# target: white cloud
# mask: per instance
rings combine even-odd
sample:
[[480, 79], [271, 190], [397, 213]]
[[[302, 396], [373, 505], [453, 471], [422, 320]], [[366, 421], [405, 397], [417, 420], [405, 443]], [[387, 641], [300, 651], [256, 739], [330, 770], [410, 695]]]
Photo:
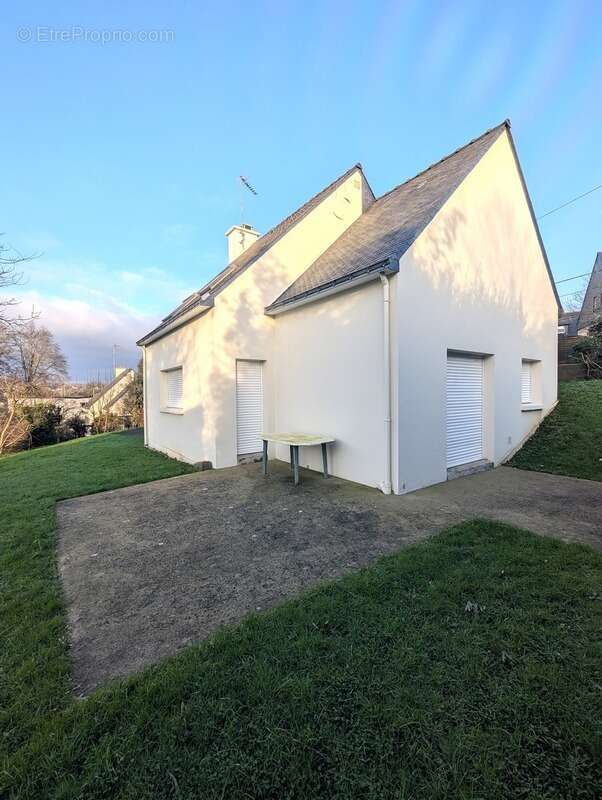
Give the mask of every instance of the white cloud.
[[144, 314], [123, 306], [108, 295], [103, 298], [97, 297], [95, 301], [54, 296], [46, 296], [34, 291], [19, 294], [22, 303], [21, 312], [28, 312], [33, 306], [40, 314], [39, 321], [53, 333], [66, 355], [71, 377], [85, 379], [89, 373], [110, 367], [113, 345], [118, 344], [119, 360], [126, 366], [134, 366], [139, 356], [135, 342], [158, 323], [160, 315]]
[[143, 274], [126, 271], [118, 272], [119, 279], [124, 283], [134, 285], [138, 285], [144, 282], [144, 278]]
[[113, 343], [119, 346], [119, 359], [125, 366], [134, 366], [139, 356], [135, 342], [194, 290], [157, 267], [111, 270], [99, 262], [72, 263], [41, 258], [27, 264], [27, 282], [12, 293], [21, 303], [16, 312], [27, 315], [33, 306], [40, 315], [40, 323], [49, 328], [65, 352], [73, 378], [85, 378], [87, 374], [110, 366]]

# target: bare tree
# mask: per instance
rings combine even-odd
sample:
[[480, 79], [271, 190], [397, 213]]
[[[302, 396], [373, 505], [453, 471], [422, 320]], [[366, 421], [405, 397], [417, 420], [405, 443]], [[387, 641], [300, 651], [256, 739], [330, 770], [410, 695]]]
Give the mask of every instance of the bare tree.
[[29, 393], [28, 387], [20, 381], [8, 376], [0, 376], [0, 455], [16, 451], [22, 448], [29, 439], [30, 425], [23, 413], [23, 408]]
[[4, 372], [28, 386], [39, 388], [51, 386], [67, 377], [67, 363], [60, 347], [49, 330], [31, 320], [11, 330], [7, 339], [7, 352], [3, 357]]
[[22, 284], [24, 280], [24, 275], [19, 269], [19, 265], [34, 258], [37, 254], [25, 256], [10, 246], [0, 242], [0, 327], [3, 328], [13, 325], [16, 320], [10, 314], [8, 310], [19, 302], [15, 297], [5, 296], [5, 290], [9, 287], [17, 286]]
[[566, 296], [565, 302], [563, 304], [566, 311], [580, 311], [583, 305], [588, 285], [589, 279], [585, 279], [582, 283], [581, 287], [572, 293]]

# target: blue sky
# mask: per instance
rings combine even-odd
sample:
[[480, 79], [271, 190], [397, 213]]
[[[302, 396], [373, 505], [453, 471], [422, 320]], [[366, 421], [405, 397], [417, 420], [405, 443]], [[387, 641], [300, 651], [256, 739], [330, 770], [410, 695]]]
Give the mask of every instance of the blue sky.
[[[383, 2], [161, 3], [143, 2], [14, 3], [4, 8], [0, 46], [3, 103], [0, 226], [4, 240], [23, 251], [44, 253], [27, 267], [28, 281], [19, 291], [25, 309], [34, 304], [65, 349], [74, 377], [110, 364], [112, 342], [122, 346], [121, 362], [136, 361], [135, 339], [226, 264], [225, 229], [241, 220], [237, 175], [246, 174], [260, 193], [247, 201], [247, 220], [264, 232], [359, 159], [377, 195], [509, 116], [536, 212], [541, 214], [602, 182], [602, 4], [598, 2]], [[541, 221], [541, 230], [556, 279], [591, 270], [596, 251], [602, 248], [602, 190]], [[127, 31], [120, 41], [100, 42], [103, 32]], [[581, 284], [561, 284], [561, 295]]]

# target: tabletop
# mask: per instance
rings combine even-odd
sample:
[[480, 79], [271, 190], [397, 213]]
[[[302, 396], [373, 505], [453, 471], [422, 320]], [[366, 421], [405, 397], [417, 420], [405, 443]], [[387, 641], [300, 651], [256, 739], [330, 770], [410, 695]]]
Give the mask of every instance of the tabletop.
[[291, 446], [309, 446], [331, 443], [336, 440], [331, 436], [319, 434], [297, 433], [288, 433], [261, 433], [260, 438], [265, 441], [273, 442]]

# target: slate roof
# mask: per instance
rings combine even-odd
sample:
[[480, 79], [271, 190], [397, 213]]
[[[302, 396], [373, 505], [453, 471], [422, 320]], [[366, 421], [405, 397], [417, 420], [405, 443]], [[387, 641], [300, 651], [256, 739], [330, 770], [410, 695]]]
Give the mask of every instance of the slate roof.
[[586, 328], [600, 315], [601, 311], [597, 309], [594, 312], [594, 297], [598, 296], [602, 296], [602, 251], [599, 251], [596, 257], [583, 301], [581, 310], [579, 314], [578, 325], [579, 330]]
[[568, 324], [572, 322], [578, 320], [580, 312], [578, 311], [566, 312], [564, 311], [559, 313], [559, 324]]
[[[246, 250], [229, 264], [208, 283], [188, 297], [155, 328], [139, 340], [137, 344], [144, 344], [149, 337], [153, 337], [163, 329], [176, 321], [197, 307], [212, 305], [214, 297], [242, 272], [254, 263], [259, 258], [298, 222], [306, 216], [321, 203], [324, 198], [334, 191], [356, 170], [362, 171], [362, 165], [358, 162], [328, 185], [299, 208], [259, 238]], [[371, 192], [367, 179], [366, 184]]]
[[509, 122], [505, 121], [442, 159], [419, 174], [398, 186], [379, 198], [294, 282], [266, 309], [266, 313], [373, 269], [380, 271], [387, 264], [392, 272], [398, 270], [398, 260], [408, 249], [499, 136], [509, 127]]

